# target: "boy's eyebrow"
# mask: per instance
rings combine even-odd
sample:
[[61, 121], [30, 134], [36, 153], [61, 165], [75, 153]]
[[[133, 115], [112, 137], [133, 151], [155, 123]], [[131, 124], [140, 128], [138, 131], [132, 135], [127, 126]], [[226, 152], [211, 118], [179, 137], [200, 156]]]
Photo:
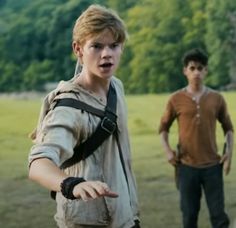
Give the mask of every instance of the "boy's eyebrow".
[[[104, 43], [103, 42], [94, 40], [95, 41], [91, 41], [91, 44], [99, 44], [103, 45]], [[121, 43], [117, 41], [113, 41], [113, 42], [108, 43], [109, 45]]]
[[91, 44], [100, 44], [101, 42], [96, 41], [92, 41]]

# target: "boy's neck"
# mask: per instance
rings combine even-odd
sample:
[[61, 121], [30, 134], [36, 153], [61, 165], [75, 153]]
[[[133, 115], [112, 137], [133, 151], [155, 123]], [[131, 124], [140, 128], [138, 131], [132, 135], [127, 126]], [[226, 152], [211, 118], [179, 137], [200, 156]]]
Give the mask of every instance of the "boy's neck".
[[188, 85], [186, 89], [189, 94], [197, 100], [195, 101], [199, 101], [202, 96], [206, 90], [206, 87], [203, 85], [202, 85], [199, 87], [195, 87]]
[[195, 85], [189, 84], [187, 87], [187, 91], [192, 94], [195, 94], [200, 93], [205, 90], [205, 86], [201, 84], [202, 85]]
[[75, 83], [79, 85], [86, 90], [97, 96], [103, 100], [106, 100], [107, 93], [109, 88], [110, 81], [95, 80], [94, 82], [93, 78], [87, 77], [82, 74], [79, 76], [78, 76], [75, 82]]

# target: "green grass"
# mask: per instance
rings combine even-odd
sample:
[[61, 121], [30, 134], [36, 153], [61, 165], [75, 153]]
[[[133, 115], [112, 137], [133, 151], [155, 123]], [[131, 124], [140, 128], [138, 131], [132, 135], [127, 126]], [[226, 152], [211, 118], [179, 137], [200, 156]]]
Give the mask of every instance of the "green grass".
[[[31, 146], [31, 142], [28, 138], [28, 133], [33, 129], [36, 124], [40, 106], [40, 100], [22, 100], [0, 99], [0, 141], [1, 145], [0, 156], [0, 190], [1, 194], [0, 201], [0, 227], [9, 228], [51, 228], [56, 227], [53, 218], [55, 210], [55, 202], [50, 199], [48, 191], [27, 179], [28, 172], [27, 161], [28, 154]], [[181, 227], [181, 216], [179, 208], [179, 199], [178, 192], [175, 187], [173, 168], [167, 163], [166, 158], [160, 144], [160, 140], [157, 133], [158, 124], [166, 103], [168, 95], [143, 95], [141, 96], [127, 96], [127, 100], [129, 116], [129, 127], [131, 138], [131, 142], [133, 157], [133, 166], [136, 176], [138, 187], [142, 224], [142, 228], [176, 228]], [[236, 168], [234, 164], [236, 160], [234, 155], [232, 170], [229, 176], [225, 176], [225, 187], [226, 209], [232, 221], [236, 218]], [[202, 206], [199, 218], [199, 228], [210, 228], [207, 209], [204, 200], [202, 200]], [[229, 109], [234, 123], [236, 122], [236, 93], [226, 93], [225, 96], [229, 105]], [[176, 123], [171, 130], [171, 142], [174, 146], [177, 142]], [[224, 140], [219, 126], [217, 136], [220, 149]]]

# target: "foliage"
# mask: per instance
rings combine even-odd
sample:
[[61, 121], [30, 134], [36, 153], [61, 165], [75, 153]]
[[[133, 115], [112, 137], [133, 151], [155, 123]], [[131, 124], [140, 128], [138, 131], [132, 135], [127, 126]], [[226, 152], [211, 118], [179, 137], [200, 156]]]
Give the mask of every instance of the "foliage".
[[218, 89], [236, 81], [236, 26], [236, 2], [231, 0], [194, 1], [188, 0], [171, 0], [167, 1], [157, 0], [55, 0], [48, 1], [44, 0], [31, 1], [27, 0], [16, 1], [12, 0], [0, 0], [0, 91], [5, 92], [27, 90], [42, 90], [45, 82], [71, 78], [74, 72], [75, 62], [71, 46], [72, 28], [77, 17], [92, 3], [102, 4], [115, 9], [124, 20], [127, 25], [130, 37], [126, 45], [117, 74], [123, 80], [127, 93], [156, 93], [172, 91], [185, 85], [185, 80], [182, 73], [181, 57], [187, 49], [198, 47], [205, 49], [209, 54], [209, 76], [206, 81], [208, 85]]
[[231, 46], [230, 48], [229, 41], [230, 37], [226, 31], [229, 31], [231, 26], [228, 15], [231, 11], [229, 5], [230, 1], [213, 0], [208, 2], [207, 7], [207, 15], [208, 19], [206, 25], [207, 31], [206, 36], [206, 42], [208, 51], [211, 55], [209, 66], [210, 75], [207, 81], [208, 84], [214, 87], [218, 87], [230, 83], [229, 70], [229, 65], [232, 65], [231, 59], [232, 53]]

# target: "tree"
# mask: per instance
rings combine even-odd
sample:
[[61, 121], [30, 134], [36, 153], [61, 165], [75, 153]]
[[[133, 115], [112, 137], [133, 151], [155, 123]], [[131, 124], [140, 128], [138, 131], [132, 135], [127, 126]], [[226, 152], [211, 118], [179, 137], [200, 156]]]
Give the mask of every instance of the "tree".
[[166, 2], [154, 0], [148, 0], [132, 8], [128, 13], [128, 27], [131, 32], [130, 46], [133, 56], [132, 60], [130, 62], [130, 66], [132, 70], [128, 88], [130, 92], [137, 93], [158, 92], [171, 91], [178, 88], [184, 84], [184, 79], [181, 74], [180, 63], [180, 51], [182, 46], [181, 39], [183, 35], [183, 27], [181, 23], [181, 14], [179, 14], [183, 8], [183, 3], [180, 1], [173, 0]]
[[18, 66], [11, 62], [6, 62], [3, 60], [1, 60], [0, 63], [0, 76], [1, 74], [0, 80], [0, 84], [1, 92], [10, 92], [17, 91], [21, 90], [21, 85], [22, 85], [21, 81], [22, 73], [19, 66]]
[[185, 9], [185, 13], [183, 14], [182, 12], [181, 22], [184, 28], [184, 32], [182, 40], [183, 45], [184, 49], [201, 48], [205, 50], [206, 50], [204, 35], [206, 32], [206, 26], [205, 26], [207, 18], [206, 13], [206, 7], [205, 0], [193, 1], [189, 0], [191, 1], [186, 1]]
[[233, 7], [235, 10], [235, 2], [232, 8], [232, 1], [228, 0], [213, 0], [207, 2], [207, 22], [206, 24], [207, 28], [207, 32], [205, 38], [208, 51], [210, 56], [209, 65], [209, 70], [210, 74], [207, 80], [208, 84], [213, 87], [223, 87], [230, 83], [230, 66], [233, 67], [235, 63], [235, 46], [232, 45], [232, 38], [228, 32], [230, 31], [234, 31], [234, 26], [230, 20], [230, 16], [233, 12], [232, 13]]
[[52, 67], [52, 62], [51, 62], [48, 60], [44, 60], [43, 62], [33, 61], [26, 69], [23, 74], [23, 83], [22, 83], [24, 91], [25, 90], [36, 90], [40, 91], [44, 90], [44, 87], [46, 83], [50, 81], [54, 81], [54, 75], [53, 75], [51, 70], [50, 70]]
[[166, 1], [158, 0], [72, 0], [39, 0], [35, 1], [27, 0], [16, 1], [12, 0], [1, 0], [0, 5], [0, 79], [0, 91], [7, 91], [37, 88], [42, 90], [42, 84], [48, 80], [55, 81], [72, 78], [76, 61], [71, 49], [72, 29], [77, 18], [90, 4], [95, 3], [101, 4], [115, 9], [127, 25], [130, 38], [127, 43], [116, 75], [123, 81], [126, 91], [130, 93], [156, 93], [173, 91], [185, 85], [185, 79], [182, 75], [182, 69], [181, 58], [184, 52], [190, 48], [201, 47], [209, 52], [209, 75], [206, 79], [206, 83], [210, 86], [217, 89], [226, 86], [232, 82], [236, 83], [236, 2], [231, 0], [194, 1], [190, 0], [170, 0]]

